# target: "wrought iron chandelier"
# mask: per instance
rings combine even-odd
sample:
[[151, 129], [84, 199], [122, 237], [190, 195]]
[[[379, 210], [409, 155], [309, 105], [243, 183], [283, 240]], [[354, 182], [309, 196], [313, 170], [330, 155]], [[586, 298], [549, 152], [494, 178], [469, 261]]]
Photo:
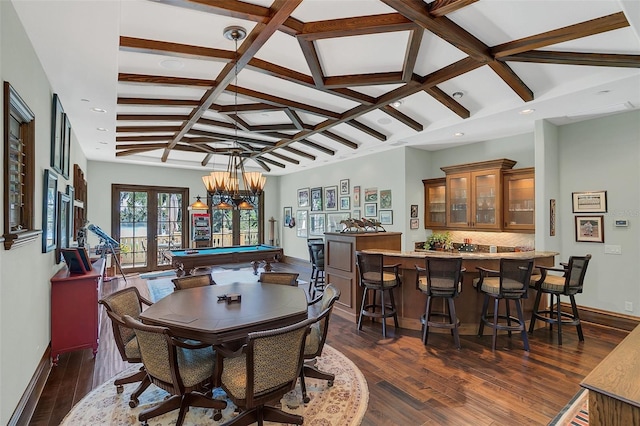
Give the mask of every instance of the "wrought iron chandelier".
[[[219, 196], [219, 202], [213, 206], [219, 209], [254, 209], [253, 205], [240, 194], [240, 182], [241, 180], [245, 190], [253, 196], [261, 195], [267, 179], [259, 172], [245, 172], [244, 165], [245, 159], [242, 155], [243, 151], [239, 146], [237, 138], [238, 128], [237, 121], [234, 119], [234, 145], [229, 155], [229, 160], [226, 171], [213, 171], [208, 175], [202, 177], [205, 187], [209, 193]], [[246, 30], [238, 26], [232, 26], [224, 29], [224, 37], [235, 42], [234, 85], [234, 117], [238, 114], [237, 94], [238, 56], [238, 42], [246, 37]]]

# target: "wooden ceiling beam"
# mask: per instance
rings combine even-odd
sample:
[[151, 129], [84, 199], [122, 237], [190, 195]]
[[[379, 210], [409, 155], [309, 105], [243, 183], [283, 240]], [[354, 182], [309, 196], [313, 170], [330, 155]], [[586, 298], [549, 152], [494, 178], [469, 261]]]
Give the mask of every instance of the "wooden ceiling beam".
[[351, 87], [362, 86], [382, 85], [387, 84], [400, 84], [405, 83], [403, 72], [387, 72], [383, 73], [359, 74], [325, 77], [323, 83], [324, 87], [329, 88]]
[[534, 96], [533, 92], [520, 78], [506, 63], [498, 61], [493, 61], [488, 64], [491, 69], [502, 78], [502, 79], [513, 91], [517, 93], [523, 101], [528, 102], [533, 100]]
[[283, 107], [280, 107], [263, 103], [253, 103], [251, 104], [240, 104], [236, 106], [234, 105], [225, 105], [218, 108], [218, 112], [222, 114], [231, 114], [236, 112], [251, 112], [274, 111], [278, 111], [283, 109]]
[[300, 164], [300, 161], [296, 159], [283, 155], [277, 152], [270, 152], [269, 154], [284, 161], [286, 161], [293, 164], [298, 165]]
[[275, 146], [274, 142], [265, 141], [253, 138], [251, 138], [239, 135], [238, 136], [221, 133], [205, 131], [195, 129], [191, 129], [188, 134], [218, 139], [221, 141], [232, 141], [237, 140], [241, 142], [251, 143], [259, 145], [268, 146]]
[[[152, 135], [148, 136], [116, 136], [116, 142], [142, 142], [169, 141], [172, 137], [169, 135]], [[198, 137], [184, 137], [181, 142], [184, 143], [196, 144], [197, 143], [209, 143], [221, 142], [225, 141], [221, 139]]]
[[225, 121], [215, 120], [207, 118], [202, 117], [196, 124], [207, 125], [225, 128], [230, 129], [234, 129], [235, 127], [233, 123], [230, 123]]
[[335, 151], [307, 139], [302, 139], [298, 141], [302, 144], [317, 150], [331, 156], [335, 155]]
[[126, 150], [143, 149], [147, 150], [154, 149], [163, 149], [167, 146], [167, 142], [163, 143], [140, 144], [116, 144], [116, 150]]
[[189, 117], [185, 114], [116, 114], [116, 120], [125, 121], [182, 121]]
[[147, 133], [158, 132], [156, 133], [165, 132], [174, 132], [178, 129], [180, 129], [180, 126], [116, 126], [116, 133]]
[[446, 107], [463, 119], [470, 118], [470, 112], [454, 99], [445, 92], [436, 86], [424, 89], [424, 91]]
[[281, 168], [285, 168], [286, 167], [285, 164], [281, 163], [269, 158], [262, 156], [259, 157], [262, 162], [271, 164]]
[[118, 81], [123, 83], [142, 84], [150, 84], [168, 86], [177, 86], [208, 87], [208, 88], [217, 86], [216, 81], [191, 78], [176, 77], [140, 74], [128, 73], [118, 73]]
[[420, 132], [424, 130], [423, 125], [415, 120], [400, 112], [396, 109], [388, 105], [384, 105], [379, 109], [382, 111], [404, 124], [415, 131]]
[[135, 148], [137, 149], [133, 149], [118, 151], [115, 153], [116, 157], [120, 157], [138, 154], [141, 153], [150, 152], [156, 150], [156, 148]]
[[320, 88], [324, 88], [324, 74], [318, 53], [316, 49], [315, 45], [312, 41], [298, 37], [297, 40], [311, 74], [315, 87]]
[[416, 61], [418, 56], [422, 38], [424, 31], [422, 28], [417, 26], [415, 30], [411, 32], [409, 37], [408, 44], [405, 55], [403, 63], [404, 63], [402, 74], [402, 79], [404, 83], [410, 80], [414, 72]]
[[358, 148], [358, 144], [351, 141], [328, 130], [325, 130], [322, 134], [322, 135], [339, 143], [353, 149], [357, 149]]
[[301, 33], [297, 34], [297, 38], [312, 41], [322, 39], [369, 35], [388, 32], [409, 31], [414, 30], [416, 26], [414, 22], [397, 13], [384, 14], [356, 17], [319, 21], [304, 23]]
[[546, 63], [572, 65], [601, 66], [610, 67], [633, 68], [640, 68], [640, 55], [605, 54], [597, 53], [587, 53], [565, 52], [549, 51], [533, 50], [500, 58], [501, 61], [541, 63]]
[[461, 9], [466, 6], [474, 3], [478, 0], [435, 0], [428, 4], [428, 9], [431, 15], [435, 17], [439, 17], [456, 11]]
[[132, 105], [155, 106], [180, 107], [193, 107], [199, 105], [199, 100], [175, 99], [165, 99], [145, 98], [123, 97], [117, 97], [117, 105]]
[[377, 131], [370, 127], [365, 125], [357, 120], [353, 119], [346, 122], [349, 125], [363, 132], [368, 135], [381, 141], [387, 141], [387, 136], [382, 133]]
[[491, 50], [496, 59], [536, 49], [601, 33], [630, 26], [623, 12], [617, 13], [561, 28], [516, 40], [492, 47]]
[[[300, 150], [295, 148], [291, 146], [285, 146], [281, 148], [286, 151], [290, 152], [296, 155], [306, 158], [310, 160], [315, 161], [317, 157], [316, 156]], [[277, 151], [271, 151], [271, 153], [275, 152]]]

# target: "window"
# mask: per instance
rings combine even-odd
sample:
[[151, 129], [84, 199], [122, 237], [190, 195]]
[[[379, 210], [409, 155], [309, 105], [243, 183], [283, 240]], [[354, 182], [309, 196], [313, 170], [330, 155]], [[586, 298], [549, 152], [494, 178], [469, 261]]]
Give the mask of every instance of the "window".
[[3, 110], [4, 128], [4, 239], [5, 249], [10, 249], [31, 241], [37, 239], [42, 231], [34, 229], [34, 165], [35, 115], [8, 82], [4, 82], [4, 106]]
[[[250, 196], [247, 194], [241, 194], [256, 208], [249, 210], [244, 210], [234, 209], [228, 210], [211, 207], [212, 229], [212, 238], [211, 245], [214, 247], [226, 247], [236, 245], [256, 245], [264, 241], [263, 222], [264, 224], [263, 201], [262, 196]], [[208, 197], [209, 206], [217, 204], [220, 202], [218, 194]]]

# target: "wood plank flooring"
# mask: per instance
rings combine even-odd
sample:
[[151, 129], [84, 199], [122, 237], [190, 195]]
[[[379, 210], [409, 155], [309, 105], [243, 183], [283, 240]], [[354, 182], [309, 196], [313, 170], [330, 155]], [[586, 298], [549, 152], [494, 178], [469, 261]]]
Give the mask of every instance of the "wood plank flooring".
[[[347, 355], [360, 369], [366, 378], [370, 393], [368, 409], [362, 424], [366, 426], [411, 425], [484, 425], [547, 424], [580, 388], [579, 383], [628, 333], [584, 323], [585, 343], [579, 343], [574, 327], [564, 330], [562, 347], [557, 345], [555, 335], [547, 329], [539, 329], [530, 337], [531, 353], [524, 353], [519, 335], [498, 337], [498, 350], [491, 352], [491, 337], [461, 336], [462, 350], [456, 350], [451, 335], [431, 333], [428, 346], [423, 345], [417, 331], [388, 329], [388, 339], [382, 339], [380, 325], [364, 321], [362, 332], [357, 332], [355, 323], [333, 314], [327, 343]], [[58, 425], [74, 404], [90, 391], [127, 367], [118, 355], [112, 335], [110, 322], [102, 310], [99, 351], [94, 359], [90, 349], [61, 355], [59, 365], [53, 368], [30, 424], [35, 425]], [[290, 264], [277, 264], [273, 270], [299, 272], [301, 279], [308, 280], [310, 269]], [[148, 296], [146, 281], [135, 276], [127, 277], [128, 285], [136, 285], [144, 296]], [[103, 285], [103, 294], [107, 294], [125, 286], [123, 279], [116, 279]]]

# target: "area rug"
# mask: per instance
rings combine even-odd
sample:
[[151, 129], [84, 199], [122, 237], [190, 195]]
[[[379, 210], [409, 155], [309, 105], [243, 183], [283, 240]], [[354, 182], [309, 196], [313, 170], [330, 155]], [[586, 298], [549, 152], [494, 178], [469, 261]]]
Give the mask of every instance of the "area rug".
[[588, 415], [588, 391], [582, 388], [549, 424], [549, 426], [584, 426], [589, 424]]
[[145, 273], [140, 274], [139, 277], [143, 279], [154, 279], [162, 277], [168, 277], [170, 276], [175, 277], [175, 271], [173, 270], [168, 270], [166, 271], [160, 271]]
[[[336, 377], [333, 387], [328, 387], [327, 382], [311, 378], [306, 379], [307, 391], [311, 401], [307, 404], [302, 403], [299, 382], [294, 391], [284, 397], [280, 403], [285, 411], [304, 416], [304, 425], [319, 426], [355, 426], [361, 423], [367, 408], [369, 395], [367, 383], [360, 370], [343, 354], [326, 344], [322, 356], [317, 361], [317, 367], [321, 370], [334, 373]], [[152, 385], [141, 395], [138, 407], [131, 409], [128, 405], [130, 394], [138, 384], [127, 384], [123, 393], [117, 394], [112, 378], [91, 392], [75, 405], [62, 422], [62, 426], [94, 425], [98, 424], [121, 425], [130, 425], [139, 423], [137, 419], [139, 412], [163, 400], [168, 394], [164, 391]], [[223, 424], [235, 415], [235, 406], [229, 400], [227, 407], [222, 413], [224, 417], [219, 421], [212, 420], [212, 410], [192, 407], [186, 415], [184, 425]], [[149, 420], [148, 425], [155, 426], [175, 424], [178, 410]], [[140, 367], [136, 363], [116, 377], [130, 374]], [[220, 390], [213, 395], [221, 399], [227, 396]], [[265, 422], [268, 426], [274, 423]]]

